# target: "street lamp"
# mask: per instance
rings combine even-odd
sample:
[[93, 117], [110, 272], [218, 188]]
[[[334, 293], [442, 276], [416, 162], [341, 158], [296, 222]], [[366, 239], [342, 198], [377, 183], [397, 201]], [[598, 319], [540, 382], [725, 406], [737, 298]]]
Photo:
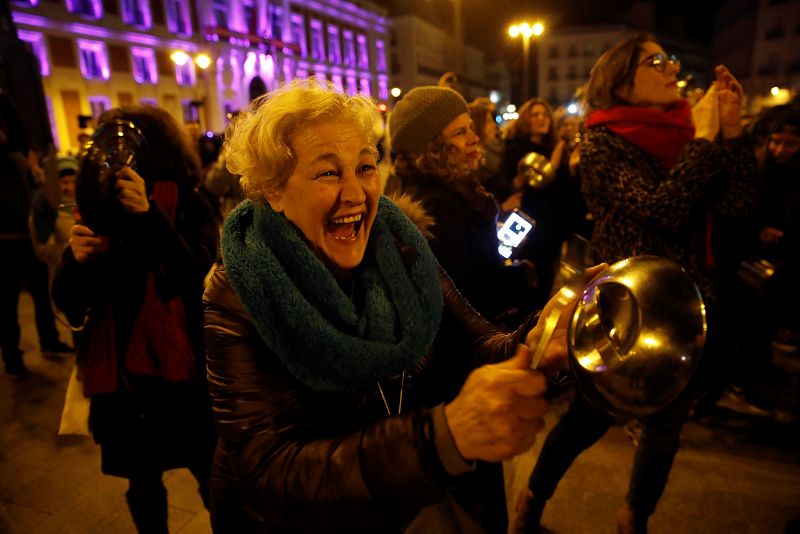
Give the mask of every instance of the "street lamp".
[[513, 38], [521, 37], [523, 45], [523, 101], [527, 101], [529, 94], [529, 73], [530, 51], [530, 41], [533, 36], [537, 37], [543, 34], [544, 30], [544, 25], [540, 22], [536, 22], [530, 25], [527, 21], [521, 23], [511, 25], [508, 30], [509, 35]]

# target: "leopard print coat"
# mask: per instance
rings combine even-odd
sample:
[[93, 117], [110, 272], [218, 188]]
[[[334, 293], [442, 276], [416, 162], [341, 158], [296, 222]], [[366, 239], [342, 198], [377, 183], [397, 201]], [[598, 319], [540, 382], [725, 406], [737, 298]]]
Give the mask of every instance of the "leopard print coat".
[[756, 175], [754, 154], [738, 140], [722, 144], [696, 138], [687, 144], [674, 167], [668, 171], [651, 155], [601, 126], [587, 131], [580, 146], [580, 167], [583, 195], [595, 221], [592, 242], [597, 260], [611, 263], [634, 255], [649, 254], [670, 258], [682, 266], [697, 284], [707, 303], [715, 300], [711, 274], [706, 266], [706, 215], [747, 216], [755, 207]]

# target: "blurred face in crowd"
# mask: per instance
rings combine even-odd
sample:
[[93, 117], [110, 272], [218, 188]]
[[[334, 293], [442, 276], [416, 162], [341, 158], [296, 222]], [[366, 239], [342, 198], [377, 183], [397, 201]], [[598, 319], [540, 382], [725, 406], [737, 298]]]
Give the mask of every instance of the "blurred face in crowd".
[[550, 131], [551, 119], [545, 106], [538, 104], [532, 106], [530, 115], [531, 119], [531, 135], [534, 140], [540, 140]]
[[497, 137], [498, 127], [493, 114], [487, 111], [484, 126], [483, 138], [488, 139], [493, 139]]
[[480, 156], [478, 145], [479, 138], [474, 131], [473, 121], [468, 113], [464, 112], [453, 120], [443, 131], [442, 134], [445, 140], [453, 149], [452, 157], [459, 163], [466, 163], [470, 168], [475, 169], [479, 166]]
[[573, 138], [578, 131], [579, 127], [579, 121], [576, 115], [569, 114], [569, 115], [564, 116], [560, 123], [559, 132], [559, 137], [562, 139], [569, 140]]
[[800, 150], [800, 134], [784, 129], [783, 131], [770, 134], [768, 144], [768, 149], [774, 161], [778, 163], [785, 163], [792, 159]]
[[75, 199], [75, 194], [76, 174], [67, 174], [60, 177], [59, 180], [59, 187], [61, 195], [63, 200], [71, 199]]
[[295, 169], [282, 189], [266, 195], [268, 203], [276, 212], [283, 213], [304, 235], [312, 249], [332, 267], [347, 272], [359, 265], [363, 258], [372, 225], [376, 217], [380, 190], [376, 148], [370, 141], [366, 132], [353, 120], [329, 119], [299, 126], [289, 140], [297, 161]]
[[638, 65], [632, 85], [622, 90], [619, 95], [633, 105], [645, 107], [666, 107], [680, 98], [677, 82], [677, 75], [679, 71], [679, 64], [675, 61], [670, 60], [663, 48], [655, 42], [645, 42], [640, 53]]

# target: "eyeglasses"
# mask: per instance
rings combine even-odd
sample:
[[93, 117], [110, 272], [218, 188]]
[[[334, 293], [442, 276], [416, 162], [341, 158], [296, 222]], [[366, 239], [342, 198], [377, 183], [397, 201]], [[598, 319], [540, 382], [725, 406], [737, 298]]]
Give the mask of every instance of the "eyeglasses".
[[680, 61], [674, 54], [668, 57], [663, 54], [658, 53], [656, 54], [652, 54], [639, 64], [639, 66], [647, 66], [660, 73], [664, 73], [668, 65], [672, 65], [678, 72], [680, 69]]

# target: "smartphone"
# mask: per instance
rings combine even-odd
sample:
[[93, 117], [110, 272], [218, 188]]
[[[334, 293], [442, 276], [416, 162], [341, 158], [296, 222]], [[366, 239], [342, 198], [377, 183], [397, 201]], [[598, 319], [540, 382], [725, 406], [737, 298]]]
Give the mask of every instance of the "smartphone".
[[505, 221], [497, 232], [497, 236], [499, 241], [498, 252], [504, 258], [510, 258], [514, 248], [520, 245], [524, 239], [536, 225], [535, 220], [520, 210], [514, 210]]

